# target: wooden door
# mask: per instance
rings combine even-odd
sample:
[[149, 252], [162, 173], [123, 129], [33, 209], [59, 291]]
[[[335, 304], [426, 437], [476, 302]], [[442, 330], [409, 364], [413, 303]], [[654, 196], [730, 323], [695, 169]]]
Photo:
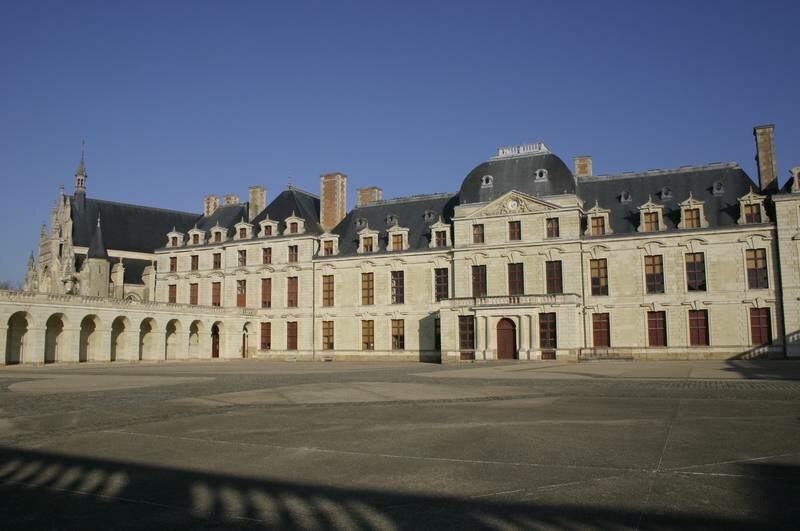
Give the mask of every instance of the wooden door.
[[218, 330], [215, 325], [212, 331], [212, 353], [211, 351], [212, 358], [219, 358], [219, 334]]
[[516, 326], [510, 319], [504, 318], [499, 321], [497, 327], [497, 359], [517, 359], [516, 334]]

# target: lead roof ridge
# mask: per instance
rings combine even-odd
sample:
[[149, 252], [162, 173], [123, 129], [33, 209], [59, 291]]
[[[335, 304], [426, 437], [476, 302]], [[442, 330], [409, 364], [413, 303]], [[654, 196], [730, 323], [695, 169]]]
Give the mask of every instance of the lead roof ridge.
[[686, 173], [700, 171], [709, 171], [717, 169], [741, 169], [740, 165], [734, 161], [729, 162], [716, 162], [698, 165], [684, 165], [677, 168], [653, 169], [641, 171], [629, 171], [620, 173], [599, 175], [583, 177], [578, 177], [578, 181], [582, 183], [588, 183], [599, 180], [603, 181], [620, 179], [676, 174]]

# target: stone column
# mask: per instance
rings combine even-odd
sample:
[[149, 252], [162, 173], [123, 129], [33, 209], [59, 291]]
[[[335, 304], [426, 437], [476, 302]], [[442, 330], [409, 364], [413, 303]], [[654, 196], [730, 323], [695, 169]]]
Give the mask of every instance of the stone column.
[[111, 362], [111, 329], [105, 328], [98, 328], [92, 333], [97, 335], [93, 342], [96, 346], [93, 353], [93, 357], [86, 361], [94, 361]]
[[484, 359], [496, 359], [496, 353], [492, 351], [496, 349], [495, 343], [495, 339], [496, 333], [494, 333], [493, 326], [490, 318], [487, 316], [485, 320], [486, 346]]
[[523, 315], [520, 315], [518, 325], [518, 351], [519, 351], [518, 355], [519, 359], [524, 360], [529, 359], [529, 350], [528, 348], [529, 344], [527, 320], [527, 316]]
[[80, 328], [67, 328], [65, 327], [62, 332], [64, 338], [63, 343], [63, 348], [60, 349], [58, 361], [59, 362], [75, 363], [79, 361], [80, 343]]
[[528, 337], [529, 359], [539, 359], [541, 356], [536, 354], [537, 346], [535, 331], [534, 326], [534, 315], [528, 315], [526, 325], [529, 331]]
[[486, 346], [485, 317], [481, 316], [476, 316], [476, 328], [475, 332], [476, 336], [476, 343], [475, 360], [484, 359]]
[[0, 358], [0, 365], [6, 365], [6, 360], [8, 355], [6, 351], [7, 347], [8, 327], [5, 325], [0, 325], [0, 348], [2, 351], [2, 355]]
[[44, 353], [46, 328], [28, 327], [24, 340], [21, 361], [22, 363], [29, 364], [35, 363], [44, 364]]

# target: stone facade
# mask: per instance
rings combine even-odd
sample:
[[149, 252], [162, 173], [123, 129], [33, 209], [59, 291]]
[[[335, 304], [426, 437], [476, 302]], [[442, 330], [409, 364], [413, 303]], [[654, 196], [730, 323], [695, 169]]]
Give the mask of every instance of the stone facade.
[[[201, 215], [102, 202], [86, 197], [86, 169], [81, 160], [73, 196], [59, 195], [48, 230], [43, 227], [38, 259], [30, 259], [25, 293], [0, 293], [0, 333], [7, 363], [254, 357], [270, 359], [402, 360], [447, 361], [511, 358], [576, 360], [598, 358], [687, 359], [800, 356], [800, 192], [796, 175], [778, 191], [772, 126], [755, 128], [761, 185], [757, 185], [734, 163], [604, 176], [593, 175], [591, 156], [577, 157], [574, 175], [543, 143], [505, 148], [468, 174], [458, 193], [381, 200], [370, 187], [352, 211], [346, 213], [346, 177], [338, 172], [321, 177], [321, 198], [291, 187], [266, 205], [266, 188], [251, 187], [247, 204], [230, 193], [223, 201], [207, 195]], [[124, 210], [145, 227], [162, 227], [160, 238], [130, 244], [116, 221]]]

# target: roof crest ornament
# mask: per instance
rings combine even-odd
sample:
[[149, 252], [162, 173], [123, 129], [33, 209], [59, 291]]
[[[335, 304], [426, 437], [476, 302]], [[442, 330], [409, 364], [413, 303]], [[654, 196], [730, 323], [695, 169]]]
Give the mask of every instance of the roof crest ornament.
[[551, 152], [544, 142], [539, 141], [532, 143], [501, 147], [497, 149], [497, 154], [489, 159], [492, 160], [501, 159], [519, 156], [549, 154]]

